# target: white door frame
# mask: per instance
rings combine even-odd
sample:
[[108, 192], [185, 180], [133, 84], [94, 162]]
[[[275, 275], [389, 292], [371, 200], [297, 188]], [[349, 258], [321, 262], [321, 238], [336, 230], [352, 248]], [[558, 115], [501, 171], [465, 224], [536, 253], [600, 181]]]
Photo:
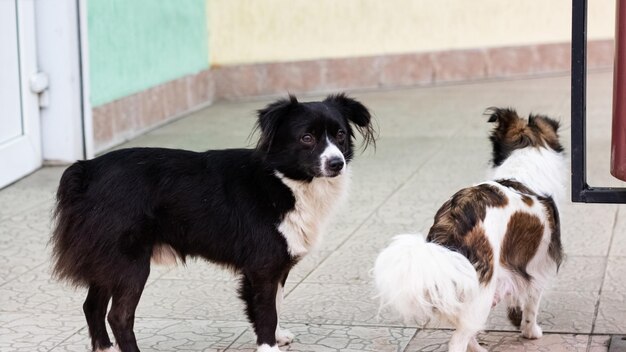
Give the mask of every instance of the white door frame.
[[16, 176], [26, 175], [40, 167], [42, 162], [40, 125], [38, 101], [38, 95], [30, 91], [31, 79], [37, 72], [37, 59], [35, 35], [35, 7], [34, 0], [22, 0], [16, 2], [18, 34], [18, 42], [20, 73], [20, 90], [22, 102], [21, 115], [23, 123], [22, 135], [2, 144], [2, 158], [1, 167], [6, 167], [5, 172], [0, 172], [0, 188], [14, 181]]
[[42, 104], [41, 115], [43, 160], [47, 164], [65, 164], [76, 160], [93, 157], [93, 130], [91, 120], [91, 109], [88, 92], [89, 82], [87, 32], [86, 0], [36, 0], [37, 45], [39, 69], [49, 76], [49, 88], [41, 99]]

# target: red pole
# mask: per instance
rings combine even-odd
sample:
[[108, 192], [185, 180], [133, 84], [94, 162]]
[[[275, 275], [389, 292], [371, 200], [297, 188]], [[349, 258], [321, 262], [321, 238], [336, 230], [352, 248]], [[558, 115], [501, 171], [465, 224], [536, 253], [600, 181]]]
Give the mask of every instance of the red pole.
[[613, 113], [611, 159], [611, 175], [626, 182], [626, 0], [616, 0], [616, 23], [615, 46], [615, 53], [613, 89]]

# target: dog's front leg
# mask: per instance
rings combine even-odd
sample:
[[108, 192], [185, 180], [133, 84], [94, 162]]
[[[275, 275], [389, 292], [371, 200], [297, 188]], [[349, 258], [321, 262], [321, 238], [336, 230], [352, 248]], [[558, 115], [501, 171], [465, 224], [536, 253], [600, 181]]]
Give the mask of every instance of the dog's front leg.
[[285, 279], [279, 284], [276, 296], [276, 308], [277, 314], [278, 320], [277, 318], [276, 335], [276, 339], [279, 346], [284, 346], [289, 344], [294, 340], [294, 335], [290, 331], [285, 329], [281, 329], [280, 324], [280, 316], [281, 308], [284, 297], [284, 289]]
[[279, 284], [278, 280], [270, 280], [252, 275], [245, 275], [242, 281], [241, 295], [246, 303], [248, 316], [252, 324], [257, 336], [257, 352], [280, 352], [277, 342], [276, 335], [278, 323], [278, 317], [276, 307]]

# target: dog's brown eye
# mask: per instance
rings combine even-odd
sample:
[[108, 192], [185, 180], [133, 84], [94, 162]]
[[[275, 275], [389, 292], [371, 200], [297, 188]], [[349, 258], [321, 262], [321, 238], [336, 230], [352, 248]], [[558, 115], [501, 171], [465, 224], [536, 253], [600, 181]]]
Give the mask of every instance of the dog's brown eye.
[[314, 143], [315, 142], [315, 138], [310, 134], [304, 134], [301, 138], [301, 142], [305, 144], [310, 145]]
[[339, 143], [343, 143], [344, 142], [346, 137], [346, 133], [342, 130], [340, 130], [337, 132], [336, 139]]

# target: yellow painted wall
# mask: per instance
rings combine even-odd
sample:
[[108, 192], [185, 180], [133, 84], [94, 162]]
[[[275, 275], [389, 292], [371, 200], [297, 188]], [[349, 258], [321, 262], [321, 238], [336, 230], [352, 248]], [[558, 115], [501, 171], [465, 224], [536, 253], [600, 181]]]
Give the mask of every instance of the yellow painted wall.
[[[570, 41], [571, 31], [571, 0], [208, 0], [209, 47], [211, 65], [304, 60], [311, 59], [374, 55], [395, 53], [435, 51], [453, 49], [521, 45]], [[589, 39], [605, 39], [613, 37], [615, 0], [589, 0]]]

